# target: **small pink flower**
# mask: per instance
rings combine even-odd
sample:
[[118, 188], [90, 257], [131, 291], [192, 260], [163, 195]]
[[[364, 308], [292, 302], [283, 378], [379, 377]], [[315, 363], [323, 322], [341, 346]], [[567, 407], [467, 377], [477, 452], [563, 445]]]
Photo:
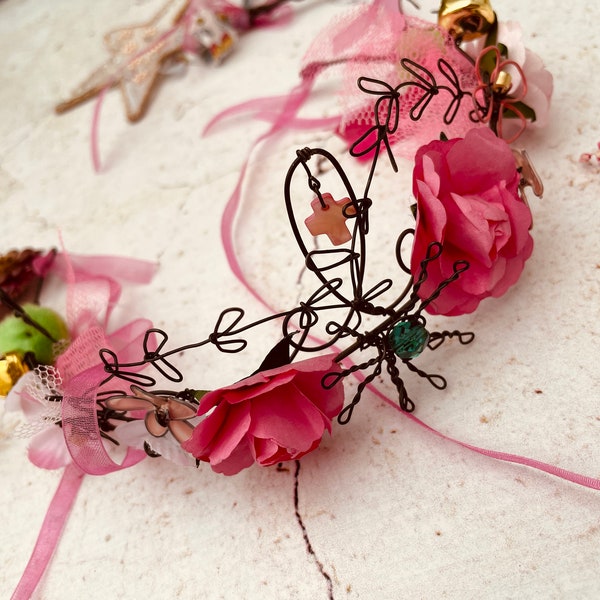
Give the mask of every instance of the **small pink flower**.
[[[479, 119], [482, 123], [490, 123], [497, 109], [497, 126], [498, 136], [510, 143], [516, 140], [527, 127], [527, 118], [519, 107], [523, 102], [527, 94], [527, 81], [519, 64], [514, 61], [502, 59], [499, 49], [495, 45], [484, 49], [478, 57], [475, 66], [478, 78], [478, 84], [473, 93], [473, 99]], [[490, 93], [490, 88], [497, 79], [500, 73], [512, 71], [517, 72], [519, 82], [518, 91], [513, 92], [514, 85], [511, 85], [509, 90], [500, 96], [497, 108], [492, 100], [495, 95]], [[494, 56], [495, 67], [489, 75], [489, 82], [484, 81], [481, 76], [481, 62], [491, 55]], [[504, 117], [507, 113], [510, 119], [518, 120], [516, 128], [508, 126], [513, 131], [510, 136], [505, 134]]]
[[[516, 22], [499, 22], [496, 45], [501, 44], [506, 47], [508, 59], [519, 65], [519, 69], [509, 65], [506, 70], [511, 75], [513, 84], [509, 94], [513, 98], [517, 98], [535, 112], [535, 122], [527, 121], [527, 127], [541, 128], [548, 124], [551, 98], [553, 91], [553, 78], [551, 73], [546, 69], [540, 57], [523, 45], [521, 26]], [[520, 119], [504, 119], [504, 136], [507, 140], [513, 137], [520, 127]], [[484, 38], [476, 41], [465, 44], [465, 50], [473, 59], [477, 59], [483, 49]]]
[[[41, 468], [54, 469], [65, 466], [72, 461], [72, 448], [90, 442], [89, 437], [78, 439], [76, 434], [71, 435], [67, 444], [64, 424], [66, 397], [72, 396], [70, 388], [80, 375], [102, 365], [99, 353], [100, 348], [110, 348], [124, 356], [138, 345], [145, 332], [151, 325], [150, 321], [139, 319], [131, 322], [110, 334], [106, 334], [106, 322], [121, 292], [121, 281], [143, 283], [150, 280], [155, 268], [151, 263], [116, 257], [93, 256], [87, 257], [53, 254], [35, 256], [33, 263], [35, 273], [39, 275], [54, 274], [65, 280], [67, 287], [67, 316], [71, 341], [69, 347], [59, 356], [53, 366], [39, 366], [32, 372], [25, 374], [7, 396], [6, 405], [8, 410], [22, 410], [28, 422], [17, 433], [31, 439], [28, 451], [30, 461]], [[96, 424], [97, 414], [95, 404], [87, 416]], [[77, 410], [81, 399], [76, 395], [71, 401]], [[96, 440], [100, 445], [102, 434], [98, 431]], [[101, 378], [106, 374], [101, 370]]]
[[297, 459], [318, 447], [325, 430], [331, 432], [331, 421], [341, 410], [343, 403], [343, 386], [338, 383], [330, 389], [323, 388], [322, 379], [326, 374], [340, 371], [331, 354], [313, 358], [281, 367], [257, 373], [230, 386], [209, 392], [201, 398], [198, 415], [208, 415], [194, 430], [191, 438], [181, 446], [199, 460], [209, 462], [213, 471], [232, 476], [255, 462], [265, 467], [283, 461]]
[[466, 260], [469, 264], [469, 269], [443, 290], [440, 296], [426, 308], [433, 314], [457, 315], [473, 312], [484, 297], [500, 297], [517, 281], [533, 248], [533, 241], [529, 233], [532, 220], [530, 210], [519, 195], [518, 187], [520, 178], [512, 152], [507, 143], [485, 128], [477, 128], [468, 132], [464, 139], [431, 142], [417, 151], [413, 176], [413, 191], [417, 200], [417, 219], [411, 265], [413, 276], [417, 277], [430, 244], [437, 241], [443, 245], [441, 256], [428, 264], [426, 280], [419, 290], [420, 298], [428, 298], [440, 283], [452, 275], [454, 262]]

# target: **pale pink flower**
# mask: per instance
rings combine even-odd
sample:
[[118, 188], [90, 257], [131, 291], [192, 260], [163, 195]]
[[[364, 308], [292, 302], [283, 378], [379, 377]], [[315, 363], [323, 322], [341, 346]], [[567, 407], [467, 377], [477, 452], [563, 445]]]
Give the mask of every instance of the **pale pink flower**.
[[[522, 37], [522, 30], [519, 23], [512, 21], [499, 23], [496, 45], [501, 44], [507, 47], [508, 60], [513, 61], [519, 65], [521, 70], [508, 65], [506, 69], [512, 79], [512, 86], [509, 92], [509, 97], [518, 98], [535, 112], [535, 121], [527, 121], [527, 127], [541, 128], [548, 124], [551, 98], [553, 91], [553, 76], [545, 67], [540, 57], [525, 47]], [[465, 50], [475, 61], [486, 44], [484, 38], [464, 44]], [[504, 119], [504, 136], [508, 138], [512, 137], [520, 126], [518, 119]], [[520, 70], [527, 83], [523, 82]]]

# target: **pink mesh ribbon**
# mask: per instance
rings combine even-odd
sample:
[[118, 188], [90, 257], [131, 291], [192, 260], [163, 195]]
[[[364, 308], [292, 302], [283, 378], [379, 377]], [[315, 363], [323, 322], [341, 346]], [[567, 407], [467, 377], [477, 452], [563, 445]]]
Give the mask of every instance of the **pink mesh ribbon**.
[[[411, 119], [410, 110], [421, 98], [430, 80], [426, 72], [418, 69], [416, 75], [408, 72], [399, 64], [402, 58], [410, 59], [434, 75], [439, 84], [452, 87], [450, 80], [439, 71], [438, 61], [442, 59], [452, 68], [456, 82], [462, 90], [474, 90], [477, 85], [475, 67], [456, 47], [454, 41], [445, 31], [433, 24], [401, 13], [395, 0], [374, 0], [374, 2], [356, 8], [336, 19], [318, 34], [305, 55], [300, 72], [301, 83], [286, 95], [251, 100], [228, 108], [215, 116], [206, 126], [204, 133], [208, 133], [219, 123], [232, 117], [248, 114], [254, 118], [271, 122], [273, 126], [267, 137], [287, 128], [302, 129], [331, 128], [350, 144], [356, 140], [372, 126], [374, 99], [360, 90], [357, 85], [358, 78], [364, 76], [384, 81], [392, 87], [411, 80], [421, 85], [403, 88], [401, 93], [398, 128], [390, 137], [395, 153], [407, 157], [412, 157], [417, 148], [444, 133], [449, 137], [460, 137], [475, 125], [469, 117], [473, 107], [468, 98], [458, 103], [451, 123], [444, 122], [444, 116], [452, 102], [452, 96], [443, 90], [433, 96], [426, 109], [417, 121]], [[341, 110], [338, 115], [326, 118], [299, 118], [298, 113], [309, 97], [318, 77], [325, 73], [341, 78], [339, 98]], [[360, 158], [367, 160], [371, 156], [367, 154]]]
[[[107, 376], [98, 354], [101, 348], [108, 348], [118, 353], [120, 359], [126, 362], [137, 357], [131, 352], [139, 349], [144, 335], [151, 323], [145, 320], [136, 320], [107, 338], [101, 328], [91, 328], [79, 337], [69, 348], [57, 363], [58, 369], [67, 373], [62, 402], [62, 427], [65, 441], [73, 462], [84, 472], [93, 475], [103, 475], [135, 465], [146, 457], [145, 452], [132, 448], [127, 448], [125, 457], [121, 463], [114, 461], [105, 448], [98, 424], [96, 398], [101, 384]], [[124, 381], [116, 379], [110, 382], [110, 390], [128, 392], [128, 384]], [[119, 348], [110, 343], [116, 340], [127, 340], [127, 346]]]
[[105, 327], [112, 312], [121, 295], [123, 282], [140, 285], [149, 283], [157, 270], [157, 264], [149, 261], [121, 257], [100, 255], [94, 256], [83, 256], [63, 253], [57, 255], [48, 273], [58, 276], [67, 284], [67, 322], [73, 338], [86, 328], [98, 325]]
[[[108, 336], [105, 330], [108, 319], [121, 293], [121, 281], [142, 284], [150, 281], [156, 269], [156, 264], [133, 259], [103, 256], [80, 257], [63, 254], [57, 256], [53, 271], [67, 281], [67, 319], [72, 338], [71, 346], [58, 358], [56, 365], [63, 379], [62, 425], [65, 442], [75, 464], [85, 473], [100, 475], [131, 466], [144, 458], [146, 453], [129, 447], [123, 462], [119, 464], [112, 460], [104, 447], [97, 421], [96, 406], [96, 392], [107, 376], [99, 354], [103, 347], [118, 353], [122, 361], [128, 362], [137, 358], [134, 353], [140, 346], [145, 333], [152, 325], [150, 321], [143, 319], [135, 320]], [[111, 389], [127, 391], [126, 382], [116, 379], [111, 385]]]

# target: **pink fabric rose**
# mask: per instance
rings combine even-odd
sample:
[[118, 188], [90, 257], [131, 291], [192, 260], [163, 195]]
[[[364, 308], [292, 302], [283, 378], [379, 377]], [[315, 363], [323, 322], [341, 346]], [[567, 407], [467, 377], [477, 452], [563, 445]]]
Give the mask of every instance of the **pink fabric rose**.
[[343, 387], [339, 382], [331, 389], [325, 389], [322, 385], [322, 379], [327, 373], [338, 372], [339, 368], [333, 359], [334, 354], [309, 359], [281, 367], [257, 373], [230, 386], [209, 392], [200, 401], [198, 415], [207, 415], [194, 430], [192, 437], [181, 446], [199, 460], [209, 462], [215, 472], [233, 475], [256, 462], [264, 467], [283, 461], [297, 459], [318, 447], [325, 429], [331, 433], [331, 419], [337, 415], [343, 406]]
[[419, 296], [424, 299], [429, 297], [440, 283], [452, 275], [455, 261], [469, 261], [469, 269], [442, 291], [441, 295], [428, 306], [427, 310], [434, 314], [457, 315], [473, 312], [483, 298], [501, 296], [517, 281], [533, 248], [533, 241], [529, 233], [532, 220], [530, 210], [518, 193], [519, 176], [514, 157], [508, 144], [494, 135], [489, 129], [477, 128], [468, 132], [464, 139], [431, 142], [417, 151], [413, 176], [413, 191], [417, 200], [417, 218], [411, 265], [412, 276], [417, 278], [429, 244], [436, 241], [444, 244], [441, 256], [428, 264], [426, 280], [419, 290]]

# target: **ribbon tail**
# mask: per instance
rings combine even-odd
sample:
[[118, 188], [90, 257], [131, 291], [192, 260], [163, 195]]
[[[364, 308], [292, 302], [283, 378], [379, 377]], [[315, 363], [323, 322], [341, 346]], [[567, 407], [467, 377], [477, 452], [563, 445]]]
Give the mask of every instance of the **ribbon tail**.
[[83, 479], [84, 474], [74, 464], [68, 464], [65, 469], [53, 498], [47, 511], [34, 548], [21, 578], [10, 600], [27, 600], [32, 596], [50, 561], [65, 525]]
[[537, 470], [590, 489], [600, 490], [600, 479], [598, 479], [564, 469], [563, 468], [530, 458], [523, 456], [479, 447], [457, 439], [443, 433], [432, 427], [410, 413], [405, 412], [400, 409], [397, 402], [388, 397], [376, 387], [370, 384], [367, 388], [385, 402], [400, 412], [405, 417], [434, 435], [444, 440], [462, 447], [478, 454], [500, 461], [522, 465]]

